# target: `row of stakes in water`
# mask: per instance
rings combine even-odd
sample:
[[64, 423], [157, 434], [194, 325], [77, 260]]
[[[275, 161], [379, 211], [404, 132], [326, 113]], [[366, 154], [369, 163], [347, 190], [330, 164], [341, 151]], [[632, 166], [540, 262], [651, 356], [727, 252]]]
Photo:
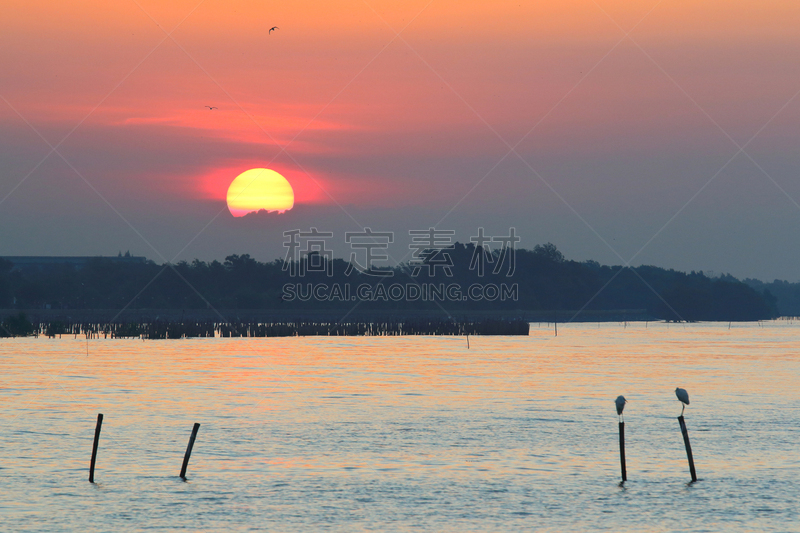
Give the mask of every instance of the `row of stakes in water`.
[[[692, 482], [693, 483], [697, 481], [696, 472], [688, 432], [683, 415], [686, 405], [690, 404], [688, 392], [682, 388], [676, 388], [675, 393], [678, 399], [682, 404], [682, 411], [678, 419], [684, 441]], [[615, 402], [617, 413], [620, 418], [619, 425], [619, 436], [620, 452], [621, 472], [622, 482], [627, 481], [624, 436], [624, 422], [622, 418], [622, 414], [627, 400], [621, 395], [616, 398]]]
[[[99, 413], [97, 417], [97, 421], [90, 464], [89, 479], [89, 483], [94, 483], [94, 476], [99, 440], [103, 419], [103, 414]], [[200, 425], [199, 423], [195, 423], [187, 447], [179, 476], [186, 482], [186, 472], [193, 447]]]
[[[697, 482], [696, 473], [687, 429], [683, 415], [686, 405], [690, 404], [688, 392], [681, 388], [675, 388], [675, 394], [683, 406], [681, 414], [678, 418], [687, 454], [692, 482]], [[98, 414], [90, 466], [89, 481], [94, 484], [94, 475], [99, 438], [104, 414]], [[195, 422], [186, 451], [179, 476], [185, 481], [187, 467], [200, 424]], [[619, 435], [621, 470], [622, 483], [627, 481], [624, 438], [624, 421], [620, 418], [619, 425]], [[627, 401], [621, 394], [615, 401], [618, 416], [622, 417], [625, 405]]]
[[387, 336], [410, 335], [503, 335], [528, 336], [530, 324], [526, 321], [517, 319], [440, 320], [424, 319], [391, 319], [365, 322], [308, 321], [304, 320], [271, 322], [260, 322], [240, 321], [222, 323], [209, 321], [164, 321], [105, 323], [68, 323], [57, 321], [33, 324], [34, 336], [60, 337], [64, 335], [83, 336], [87, 338], [137, 338], [153, 340], [157, 339], [255, 337], [328, 336]]

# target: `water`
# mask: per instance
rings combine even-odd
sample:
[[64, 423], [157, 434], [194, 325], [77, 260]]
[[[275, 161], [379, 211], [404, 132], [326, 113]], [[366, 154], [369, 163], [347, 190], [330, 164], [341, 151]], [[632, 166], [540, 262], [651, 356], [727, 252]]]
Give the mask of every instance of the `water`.
[[[463, 337], [201, 339], [172, 341], [91, 340], [79, 339], [8, 339], [0, 341], [0, 529], [12, 531], [258, 531], [800, 531], [800, 386], [800, 327], [784, 320], [758, 325], [577, 324], [560, 326], [558, 338], [547, 326], [534, 324], [530, 337], [473, 337], [468, 351]], [[700, 481], [692, 485], [677, 420], [681, 407], [672, 392], [677, 385], [688, 389], [692, 402], [685, 412]], [[621, 393], [629, 399], [625, 414], [629, 481], [620, 488], [616, 413], [613, 401]], [[97, 412], [105, 413], [94, 486], [86, 481]], [[185, 482], [178, 475], [193, 422], [202, 423]]]

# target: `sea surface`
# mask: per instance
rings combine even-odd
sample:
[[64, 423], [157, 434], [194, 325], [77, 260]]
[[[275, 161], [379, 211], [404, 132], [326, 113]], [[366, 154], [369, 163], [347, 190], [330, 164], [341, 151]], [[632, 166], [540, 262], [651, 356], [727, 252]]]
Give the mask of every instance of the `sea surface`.
[[[529, 337], [469, 337], [470, 349], [463, 337], [332, 337], [168, 340], [156, 341], [70, 338], [0, 339], [0, 530], [9, 531], [657, 531], [800, 531], [800, 322], [676, 324], [654, 323], [559, 324], [557, 337], [551, 325], [533, 323]], [[677, 385], [688, 390], [691, 400], [685, 414], [699, 481], [692, 484], [677, 418], [682, 409], [673, 392]], [[624, 414], [628, 481], [620, 485], [618, 422], [613, 400], [622, 393], [629, 401]], [[104, 413], [94, 485], [87, 478], [97, 413]], [[178, 476], [193, 424], [201, 424], [185, 481]]]

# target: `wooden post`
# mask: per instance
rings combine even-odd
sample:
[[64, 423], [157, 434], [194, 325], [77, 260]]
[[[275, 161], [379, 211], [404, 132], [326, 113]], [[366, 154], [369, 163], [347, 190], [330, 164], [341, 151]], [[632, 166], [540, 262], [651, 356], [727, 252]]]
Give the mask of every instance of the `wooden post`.
[[183, 462], [180, 474], [180, 477], [185, 480], [187, 476], [185, 476], [192, 450], [200, 425], [199, 423], [195, 423], [192, 431]]
[[90, 483], [94, 483], [94, 474], [96, 462], [96, 458], [100, 435], [103, 418], [103, 414], [98, 414], [96, 426], [92, 452], [90, 465], [89, 480]]
[[693, 458], [688, 432], [683, 415], [678, 417], [678, 418], [686, 450], [688, 460], [692, 482], [696, 482], [697, 478]]
[[621, 472], [622, 482], [625, 482], [627, 480], [626, 465], [625, 453], [624, 432], [624, 422], [619, 422], [619, 440], [620, 450]]

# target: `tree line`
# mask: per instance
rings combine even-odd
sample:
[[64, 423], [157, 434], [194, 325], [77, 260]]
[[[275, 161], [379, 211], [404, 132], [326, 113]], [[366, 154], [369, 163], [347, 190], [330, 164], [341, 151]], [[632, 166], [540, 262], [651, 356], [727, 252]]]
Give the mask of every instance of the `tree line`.
[[[230, 255], [223, 261], [196, 261], [173, 264], [123, 263], [97, 258], [79, 267], [65, 264], [15, 270], [10, 262], [0, 260], [0, 309], [206, 309], [264, 309], [290, 312], [306, 310], [349, 310], [354, 306], [357, 287], [363, 286], [371, 298], [358, 302], [360, 310], [375, 310], [395, 312], [445, 309], [450, 312], [489, 311], [600, 311], [643, 310], [654, 319], [682, 321], [742, 321], [774, 318], [787, 308], [773, 295], [774, 285], [744, 283], [730, 276], [711, 278], [700, 272], [687, 273], [653, 266], [630, 267], [601, 265], [594, 261], [568, 261], [552, 243], [514, 251], [488, 251], [471, 244], [457, 243], [447, 250], [426, 250], [421, 261], [365, 272], [347, 261], [311, 255], [298, 262], [279, 260], [260, 262], [247, 255]], [[393, 286], [459, 287], [458, 299], [446, 294], [444, 298], [391, 298]], [[348, 298], [318, 298], [313, 288], [323, 286], [330, 288], [350, 286]], [[505, 288], [507, 298], [493, 298], [492, 286]], [[477, 298], [468, 297], [470, 287], [478, 287]], [[781, 295], [790, 291], [774, 291]]]
[[783, 280], [775, 280], [771, 282], [764, 282], [756, 279], [746, 278], [743, 282], [755, 290], [760, 293], [768, 293], [774, 296], [776, 303], [777, 312], [779, 316], [800, 317], [800, 283], [793, 283]]

